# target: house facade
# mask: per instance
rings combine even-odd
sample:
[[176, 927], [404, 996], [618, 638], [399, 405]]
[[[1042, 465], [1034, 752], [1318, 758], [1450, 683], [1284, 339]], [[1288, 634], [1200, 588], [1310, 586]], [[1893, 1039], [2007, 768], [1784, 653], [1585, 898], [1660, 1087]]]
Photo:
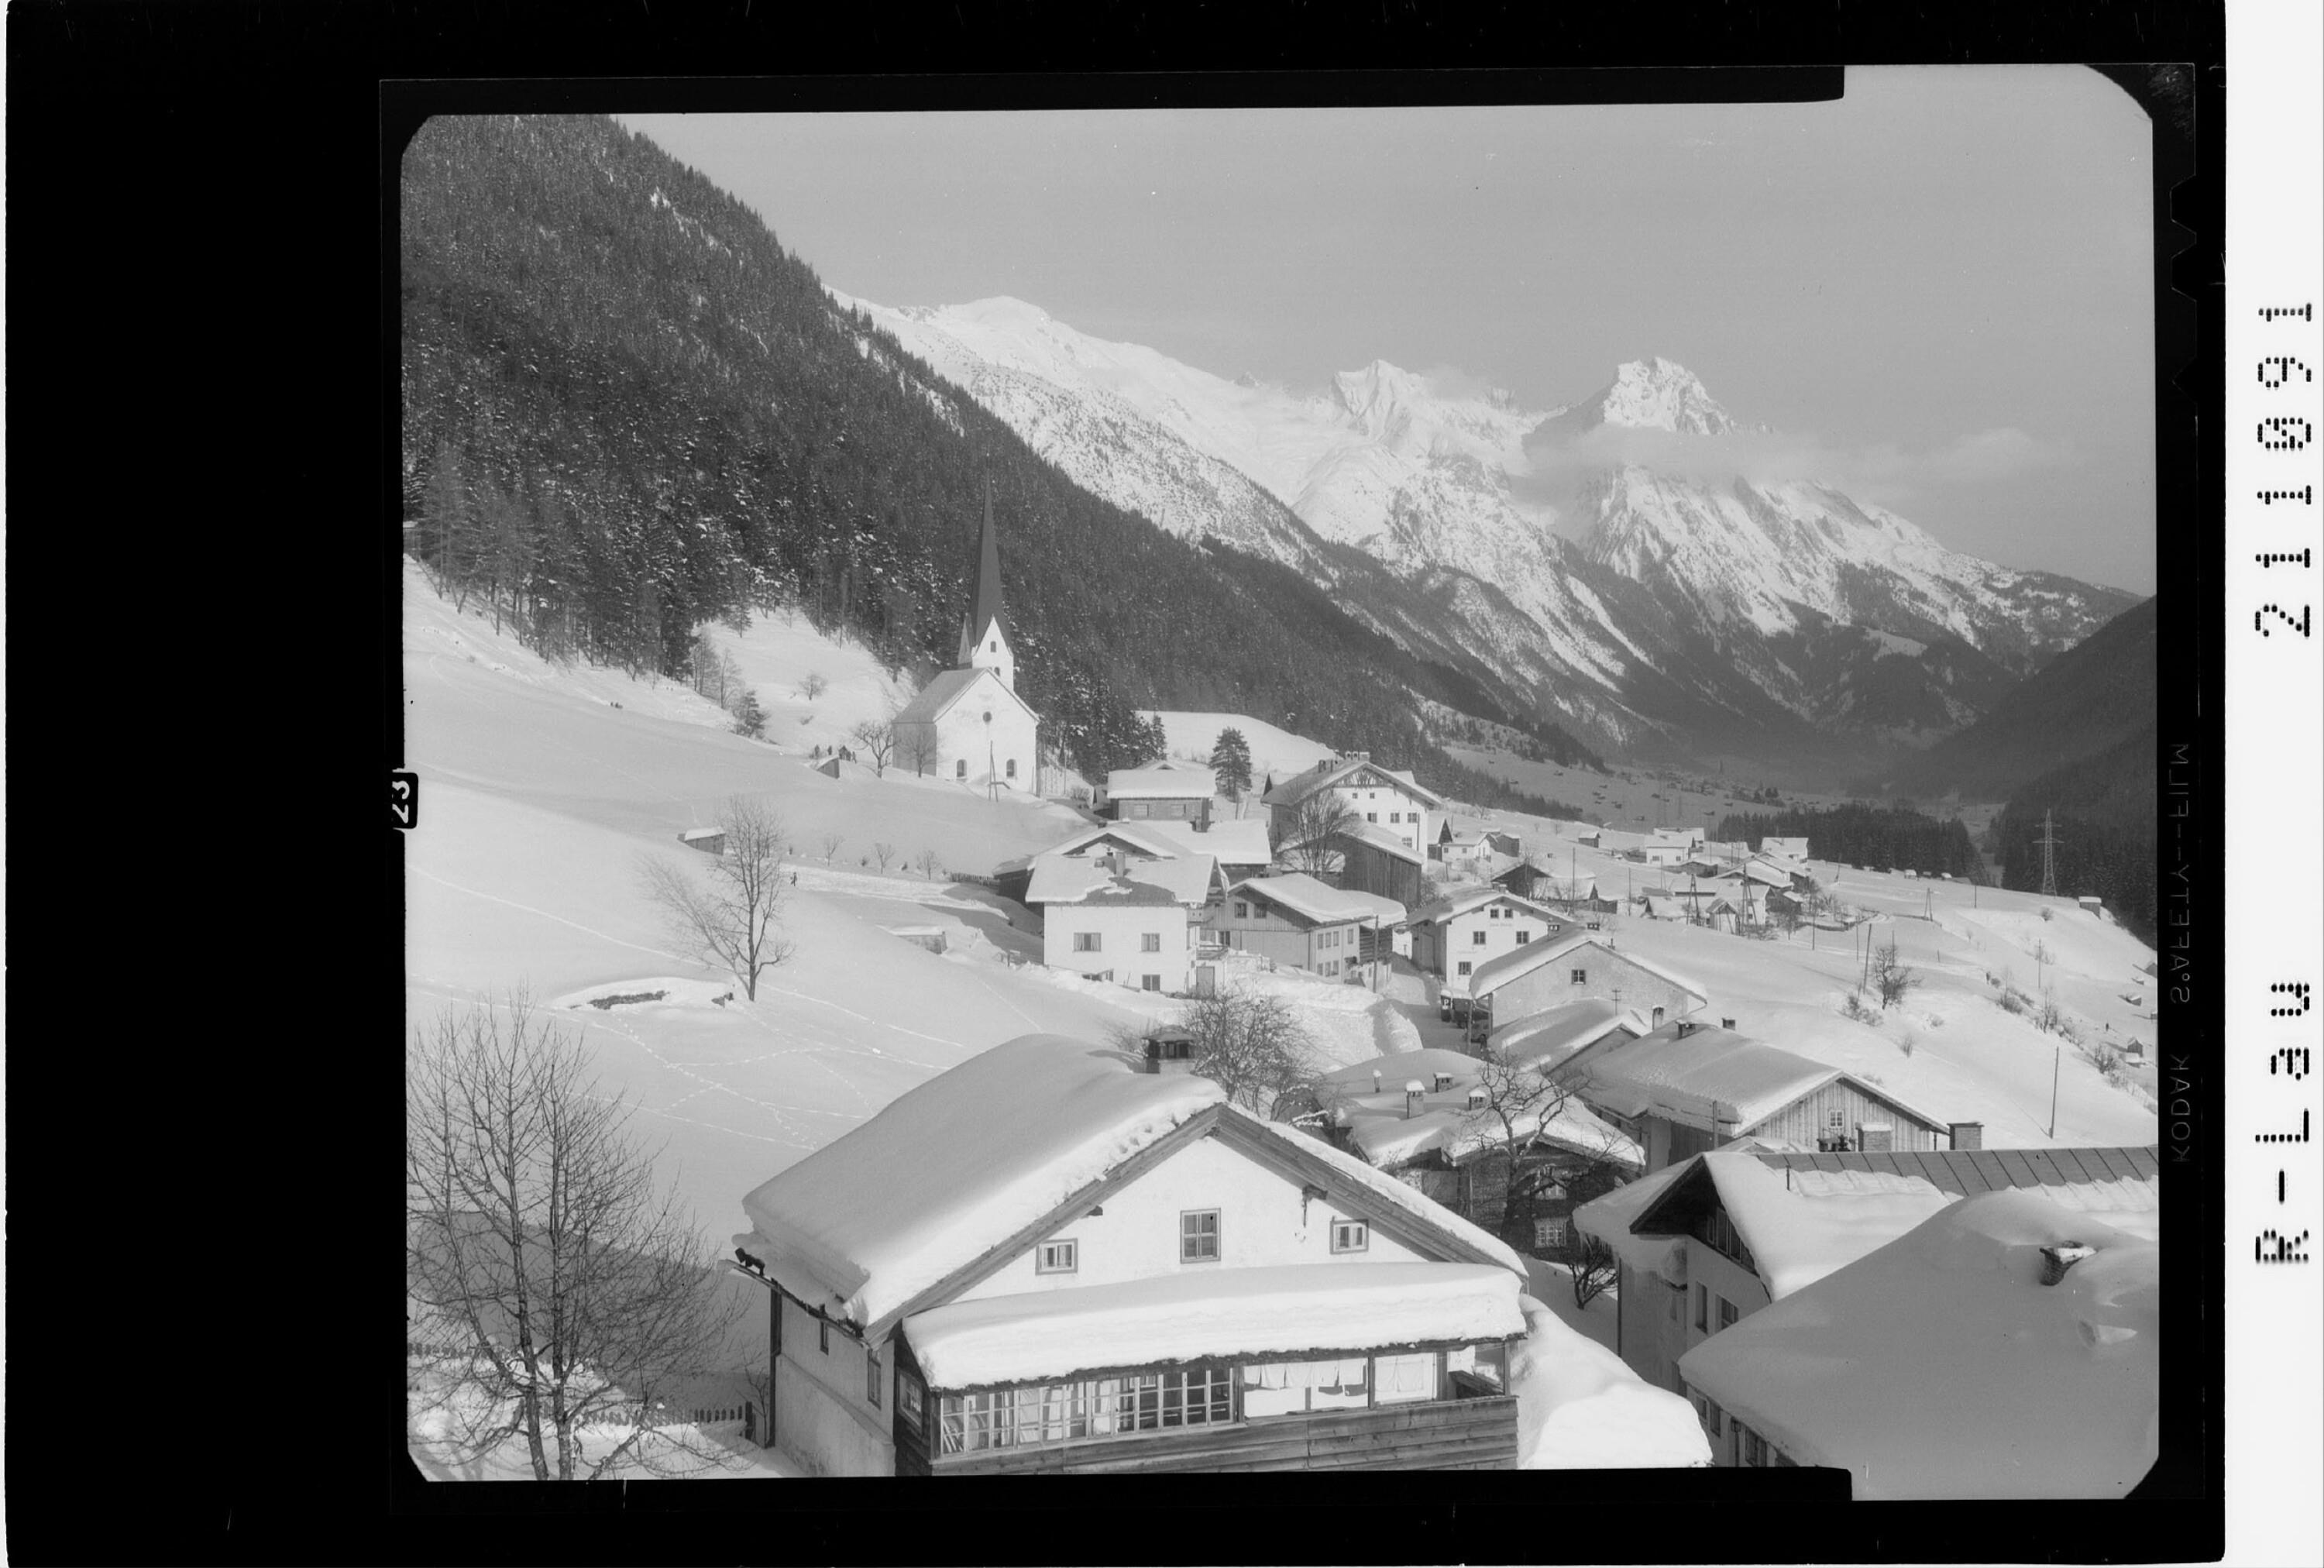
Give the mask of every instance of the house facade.
[[1605, 935], [1584, 931], [1545, 944], [1514, 947], [1478, 968], [1468, 982], [1472, 997], [1489, 1003], [1493, 1017], [1505, 1022], [1585, 999], [1601, 999], [1642, 1014], [1655, 1025], [1691, 1014], [1707, 1004], [1707, 992], [1700, 984], [1649, 961], [1618, 950]]
[[1422, 852], [1407, 845], [1389, 829], [1374, 827], [1368, 824], [1333, 835], [1329, 843], [1337, 866], [1329, 878], [1339, 888], [1367, 892], [1394, 900], [1408, 909], [1420, 906], [1426, 897], [1425, 858]]
[[1412, 958], [1416, 966], [1450, 984], [1469, 981], [1489, 962], [1536, 942], [1554, 942], [1575, 927], [1573, 920], [1545, 906], [1495, 886], [1449, 898], [1416, 909], [1412, 923]]
[[968, 606], [963, 616], [954, 668], [937, 674], [891, 721], [898, 766], [980, 789], [1038, 791], [1038, 717], [1014, 690], [1018, 657], [1003, 604], [990, 484]]
[[1522, 1260], [1499, 1241], [1319, 1140], [1230, 1106], [1218, 1085], [1150, 1056], [1140, 1074], [1091, 1041], [1028, 1035], [986, 1051], [919, 1087], [748, 1194], [738, 1254], [770, 1283], [780, 1310], [773, 1435], [813, 1474], [1148, 1473], [1219, 1470], [1514, 1468], [1517, 1437], [1506, 1348], [1521, 1334]]
[[1210, 918], [1210, 935], [1222, 946], [1268, 959], [1279, 965], [1306, 970], [1326, 979], [1368, 980], [1373, 965], [1387, 963], [1392, 934], [1403, 918], [1402, 908], [1376, 895], [1333, 888], [1312, 876], [1295, 872], [1246, 880], [1231, 886]]
[[1209, 854], [1144, 853], [1142, 836], [1114, 830], [1078, 835], [1068, 847], [1033, 857], [1023, 902], [1041, 915], [1045, 965], [1144, 991], [1182, 993], [1193, 991], [1194, 955], [1207, 912], [1222, 890], [1215, 862]]
[[1301, 803], [1322, 791], [1335, 795], [1368, 826], [1380, 827], [1409, 847], [1425, 853], [1432, 840], [1432, 813], [1443, 810], [1444, 798], [1417, 783], [1409, 771], [1394, 771], [1371, 763], [1368, 752], [1344, 754], [1277, 783], [1261, 798], [1271, 812], [1273, 841], [1281, 847], [1291, 840]]

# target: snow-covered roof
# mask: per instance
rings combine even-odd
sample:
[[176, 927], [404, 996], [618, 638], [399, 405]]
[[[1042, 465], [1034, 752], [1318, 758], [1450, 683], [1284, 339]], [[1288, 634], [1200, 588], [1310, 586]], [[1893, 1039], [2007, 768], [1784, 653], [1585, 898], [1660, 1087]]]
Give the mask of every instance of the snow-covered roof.
[[1113, 770], [1108, 774], [1104, 791], [1110, 798], [1210, 798], [1215, 792], [1217, 781], [1210, 770], [1164, 762], [1134, 769]]
[[1516, 1064], [1554, 1064], [1575, 1048], [1625, 1026], [1627, 1011], [1609, 1000], [1591, 998], [1571, 1002], [1498, 1026], [1488, 1038], [1489, 1048]]
[[1665, 1235], [1641, 1235], [1632, 1231], [1632, 1222], [1690, 1167], [1684, 1164], [1656, 1170], [1578, 1206], [1572, 1211], [1572, 1221], [1579, 1231], [1605, 1243], [1623, 1262], [1642, 1273], [1656, 1275], [1674, 1284], [1684, 1284], [1683, 1238]]
[[1367, 823], [1354, 823], [1343, 829], [1344, 834], [1397, 858], [1416, 864], [1425, 864], [1426, 857], [1425, 851], [1407, 844], [1403, 838], [1385, 827]]
[[1342, 889], [1337, 890], [1343, 900], [1361, 902], [1369, 906], [1377, 923], [1384, 927], [1403, 926], [1407, 920], [1407, 910], [1401, 902], [1385, 896], [1360, 890]]
[[1588, 1095], [1593, 1102], [1628, 1118], [1651, 1113], [1701, 1128], [1745, 1130], [1844, 1075], [1840, 1070], [1724, 1028], [1695, 1026], [1682, 1035], [1673, 1024], [1638, 1039], [1616, 1046], [1595, 1056], [1588, 1069]]
[[947, 669], [936, 674], [914, 698], [894, 715], [892, 724], [900, 724], [936, 721], [967, 696], [979, 682], [990, 678], [985, 688], [987, 700], [1006, 700], [1028, 714], [1032, 711], [994, 672], [985, 668]]
[[[1270, 877], [1247, 879], [1235, 884], [1231, 893], [1250, 893], [1277, 904], [1309, 920], [1323, 923], [1348, 920], [1370, 920], [1381, 916], [1380, 908], [1370, 897], [1335, 889], [1307, 873], [1291, 872]], [[1401, 905], [1396, 906], [1401, 918]]]
[[875, 1116], [751, 1191], [742, 1202], [755, 1231], [739, 1238], [792, 1295], [860, 1326], [875, 1322], [978, 1259], [1124, 1161], [1226, 1098], [1221, 1085], [1199, 1075], [1137, 1074], [1101, 1046], [1056, 1035], [1027, 1035], [993, 1047], [898, 1097]]
[[[1857, 1499], [2120, 1498], [2143, 1479], [2156, 1457], [2160, 1373], [2159, 1246], [2024, 1189], [1971, 1197], [1937, 1213], [1910, 1231], [1695, 1346], [1679, 1362], [1683, 1379], [1800, 1462], [1848, 1468]], [[2041, 1247], [2070, 1241], [2097, 1248], [2054, 1286], [2041, 1285]]]
[[[1512, 1133], [1492, 1112], [1469, 1111], [1468, 1093], [1480, 1079], [1479, 1059], [1454, 1049], [1425, 1048], [1386, 1055], [1336, 1070], [1319, 1080], [1316, 1092], [1357, 1154], [1374, 1167], [1391, 1168], [1434, 1151], [1457, 1161], [1506, 1140]], [[1525, 1137], [1537, 1129], [1550, 1143], [1638, 1167], [1645, 1156], [1631, 1139], [1600, 1119], [1575, 1097], [1549, 1107], [1556, 1112], [1545, 1123], [1537, 1113], [1515, 1119], [1514, 1136]], [[1409, 1103], [1407, 1084], [1422, 1084], [1417, 1108]], [[1440, 1075], [1449, 1081], [1443, 1089], [1435, 1087]]]
[[1517, 1275], [1493, 1265], [1437, 1262], [1348, 1262], [1217, 1268], [1106, 1284], [954, 1303], [912, 1315], [902, 1326], [929, 1385], [948, 1390], [1071, 1377], [1107, 1369], [1221, 1357], [1268, 1356], [1314, 1360], [1429, 1342], [1499, 1340], [1524, 1333]]
[[1709, 1001], [1704, 987], [1633, 953], [1618, 951], [1600, 934], [1582, 931], [1561, 940], [1525, 944], [1480, 965], [1471, 977], [1471, 992], [1479, 997], [1486, 996], [1500, 985], [1591, 945], [1674, 984], [1702, 1001]]
[[1167, 858], [1130, 860], [1121, 872], [1113, 872], [1103, 859], [1050, 853], [1033, 857], [1031, 878], [1022, 900], [1029, 905], [1139, 906], [1169, 904], [1196, 908], [1207, 902], [1214, 880], [1214, 863], [1209, 855], [1176, 855]]
[[722, 837], [725, 830], [719, 827], [698, 827], [683, 831], [679, 835], [683, 841], [693, 842], [713, 837]]
[[1347, 759], [1314, 767], [1280, 781], [1261, 798], [1268, 805], [1293, 805], [1324, 788], [1342, 784], [1351, 774], [1368, 770], [1393, 781], [1396, 786], [1428, 805], [1442, 808], [1446, 803], [1443, 798], [1418, 784], [1409, 770], [1392, 770], [1363, 760]]
[[1073, 854], [1105, 840], [1118, 841], [1125, 846], [1160, 859], [1180, 855], [1182, 848], [1171, 838], [1155, 830], [1165, 825], [1144, 821], [1132, 826], [1109, 822], [1085, 828], [1040, 852], [1044, 854]]
[[1499, 886], [1488, 886], [1434, 899], [1416, 909], [1413, 914], [1415, 924], [1446, 920], [1504, 901], [1532, 912], [1554, 927], [1572, 925], [1565, 915]]
[[[1781, 1299], [1901, 1235], [1960, 1197], [1941, 1190], [1923, 1176], [1869, 1170], [1773, 1169], [1752, 1153], [1712, 1151], [1698, 1157], [1774, 1300]], [[1640, 1216], [1640, 1227], [1649, 1232], [1659, 1229], [1652, 1213]]]
[[1197, 831], [1194, 823], [1167, 819], [1144, 820], [1136, 824], [1139, 833], [1150, 839], [1162, 841], [1178, 853], [1203, 853], [1213, 855], [1222, 864], [1266, 866], [1273, 858], [1266, 817], [1258, 817], [1213, 819], [1207, 831]]

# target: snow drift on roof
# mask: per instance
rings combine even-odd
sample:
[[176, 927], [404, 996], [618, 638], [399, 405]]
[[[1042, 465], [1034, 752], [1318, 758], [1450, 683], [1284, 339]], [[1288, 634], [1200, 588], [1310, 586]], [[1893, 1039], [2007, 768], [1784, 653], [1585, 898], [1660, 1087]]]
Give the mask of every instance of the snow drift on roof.
[[1208, 900], [1214, 865], [1208, 855], [1175, 856], [1163, 859], [1132, 860], [1120, 873], [1112, 872], [1102, 859], [1044, 853], [1033, 859], [1031, 878], [1022, 900], [1029, 905], [1070, 904], [1136, 906], [1170, 904], [1198, 906]]
[[1443, 1092], [1424, 1092], [1422, 1111], [1405, 1117], [1403, 1094], [1380, 1097], [1393, 1103], [1366, 1104], [1362, 1099], [1351, 1103], [1347, 1122], [1349, 1141], [1370, 1163], [1383, 1167], [1396, 1167], [1434, 1150], [1456, 1162], [1515, 1138], [1523, 1139], [1537, 1130], [1550, 1143], [1637, 1167], [1644, 1166], [1644, 1154], [1634, 1141], [1596, 1116], [1576, 1098], [1563, 1101], [1545, 1122], [1538, 1110], [1513, 1117], [1508, 1128], [1490, 1111], [1468, 1111], [1463, 1102], [1472, 1076]]
[[1213, 795], [1216, 778], [1207, 770], [1157, 764], [1141, 768], [1112, 770], [1107, 775], [1106, 792], [1109, 798], [1209, 798]]
[[1618, 1044], [1593, 1060], [1588, 1069], [1591, 1099], [1628, 1117], [1651, 1112], [1706, 1128], [1717, 1122], [1741, 1130], [1795, 1102], [1803, 1095], [1842, 1075], [1840, 1070], [1721, 1028], [1694, 1028], [1683, 1037], [1668, 1026], [1635, 1041]]
[[878, 1320], [1035, 1222], [1134, 1153], [1225, 1097], [1219, 1084], [1196, 1075], [1138, 1074], [1100, 1046], [1056, 1035], [1027, 1035], [997, 1046], [899, 1096], [873, 1118], [752, 1190], [742, 1202], [760, 1244], [742, 1239], [791, 1294], [859, 1325]]
[[[2159, 1246], [2058, 1205], [2031, 1188], [1986, 1194], [1951, 1205], [1898, 1239], [1696, 1346], [1679, 1363], [1683, 1378], [1802, 1463], [1849, 1469], [1856, 1498], [2121, 1498], [2144, 1477], [2156, 1456], [2159, 1389]], [[2040, 1246], [2072, 1240], [2098, 1249], [2053, 1287], [2040, 1285]]]
[[1144, 820], [1138, 823], [1138, 832], [1181, 854], [1198, 852], [1213, 855], [1221, 863], [1266, 866], [1273, 856], [1265, 817], [1214, 819], [1208, 831], [1197, 832], [1193, 823], [1165, 819]]
[[928, 1384], [947, 1390], [1069, 1377], [1105, 1369], [1223, 1357], [1350, 1354], [1416, 1342], [1499, 1339], [1524, 1333], [1517, 1277], [1499, 1266], [1455, 1263], [1360, 1262], [1208, 1269], [1111, 1284], [979, 1299], [939, 1306], [905, 1320], [904, 1330]]
[[1510, 1384], [1519, 1401], [1519, 1469], [1583, 1469], [1699, 1466], [1712, 1462], [1707, 1439], [1690, 1402], [1665, 1389], [1647, 1385], [1611, 1351], [1575, 1332], [1542, 1303], [1529, 1296], [1519, 1298], [1528, 1328], [1527, 1339], [1510, 1356]]
[[1292, 872], [1272, 877], [1246, 879], [1231, 890], [1253, 892], [1313, 921], [1326, 923], [1351, 919], [1370, 920], [1379, 914], [1379, 907], [1370, 898], [1337, 890], [1306, 873]]
[[1783, 1171], [1771, 1168], [1751, 1154], [1714, 1151], [1700, 1156], [1774, 1300], [1780, 1300], [1902, 1235], [1958, 1199], [1923, 1178], [1876, 1171]]
[[1167, 825], [1142, 821], [1134, 826], [1108, 822], [1084, 829], [1039, 853], [1062, 855], [1070, 854], [1106, 839], [1112, 839], [1156, 858], [1172, 858], [1181, 853], [1181, 845], [1157, 831]]
[[1517, 1065], [1553, 1065], [1574, 1048], [1620, 1026], [1624, 1010], [1609, 1000], [1592, 998], [1572, 1002], [1505, 1023], [1493, 1030], [1488, 1039], [1488, 1048]]

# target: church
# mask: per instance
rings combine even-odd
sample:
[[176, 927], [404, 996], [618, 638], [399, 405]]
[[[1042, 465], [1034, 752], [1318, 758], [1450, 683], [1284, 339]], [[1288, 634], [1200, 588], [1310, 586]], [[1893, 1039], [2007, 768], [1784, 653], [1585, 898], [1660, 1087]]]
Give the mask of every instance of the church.
[[991, 492], [988, 481], [983, 521], [967, 607], [963, 619], [954, 667], [937, 674], [893, 720], [898, 761], [912, 770], [987, 790], [1004, 789], [1038, 793], [1038, 715], [1015, 693], [1016, 652], [1004, 610]]

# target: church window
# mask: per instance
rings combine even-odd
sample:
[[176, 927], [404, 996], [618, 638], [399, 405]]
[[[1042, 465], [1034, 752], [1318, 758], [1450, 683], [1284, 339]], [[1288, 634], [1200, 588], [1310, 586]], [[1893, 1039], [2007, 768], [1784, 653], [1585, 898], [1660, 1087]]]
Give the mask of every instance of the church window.
[[1017, 759], [1011, 758], [1006, 761], [1006, 777], [1012, 779], [1017, 777]]
[[955, 766], [955, 777], [959, 779], [964, 779], [967, 772], [966, 759], [957, 759]]
[[989, 643], [989, 651], [997, 652], [998, 649], [998, 643], [997, 639]]

